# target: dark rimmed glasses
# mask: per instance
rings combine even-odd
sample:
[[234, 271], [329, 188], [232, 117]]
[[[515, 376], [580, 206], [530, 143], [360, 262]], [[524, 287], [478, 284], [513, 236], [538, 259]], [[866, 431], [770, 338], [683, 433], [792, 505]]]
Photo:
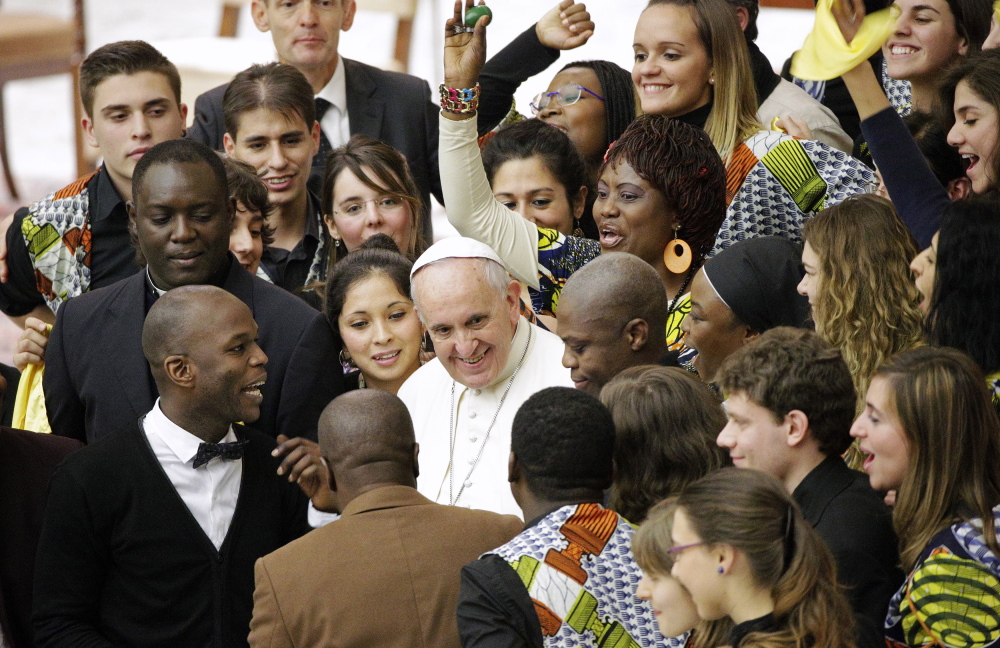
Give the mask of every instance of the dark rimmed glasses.
[[580, 100], [584, 93], [589, 94], [603, 102], [605, 99], [591, 90], [579, 84], [568, 84], [553, 92], [541, 93], [535, 96], [529, 104], [533, 114], [537, 115], [555, 101], [556, 105], [566, 106], [575, 104]]

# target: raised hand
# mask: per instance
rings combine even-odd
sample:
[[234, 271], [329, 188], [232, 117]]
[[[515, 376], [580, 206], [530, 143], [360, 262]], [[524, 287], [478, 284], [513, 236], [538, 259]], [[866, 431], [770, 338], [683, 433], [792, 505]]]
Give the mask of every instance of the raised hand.
[[25, 322], [25, 327], [18, 340], [13, 358], [14, 365], [23, 372], [29, 364], [44, 364], [45, 351], [48, 341], [48, 325], [43, 321], [33, 317], [28, 317]]
[[844, 38], [846, 43], [850, 44], [860, 29], [865, 15], [864, 0], [834, 0], [831, 7], [831, 12], [837, 23]]
[[570, 50], [585, 44], [594, 33], [595, 25], [586, 9], [586, 5], [572, 0], [563, 0], [558, 5], [546, 13], [536, 24], [536, 34], [542, 44], [548, 47], [561, 50]]
[[[452, 88], [473, 88], [477, 82], [486, 59], [486, 46], [485, 29], [490, 20], [488, 16], [480, 17], [472, 33], [464, 31], [464, 13], [475, 5], [474, 0], [455, 0], [453, 16], [446, 21], [446, 28], [444, 50], [444, 73], [445, 85]], [[486, 4], [480, 0], [479, 5]], [[456, 25], [462, 29], [456, 30]]]

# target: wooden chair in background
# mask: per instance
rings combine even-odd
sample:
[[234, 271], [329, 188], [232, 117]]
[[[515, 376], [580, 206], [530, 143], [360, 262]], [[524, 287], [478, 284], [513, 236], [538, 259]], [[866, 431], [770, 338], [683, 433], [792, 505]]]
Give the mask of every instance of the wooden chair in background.
[[83, 113], [79, 98], [78, 68], [85, 54], [84, 0], [74, 0], [73, 18], [69, 20], [40, 14], [18, 13], [0, 10], [0, 161], [9, 190], [15, 201], [19, 198], [8, 159], [6, 135], [4, 120], [3, 89], [6, 82], [69, 72], [73, 78], [73, 95], [71, 99], [73, 107], [77, 173], [81, 176], [92, 166], [85, 155], [83, 138], [79, 124]]

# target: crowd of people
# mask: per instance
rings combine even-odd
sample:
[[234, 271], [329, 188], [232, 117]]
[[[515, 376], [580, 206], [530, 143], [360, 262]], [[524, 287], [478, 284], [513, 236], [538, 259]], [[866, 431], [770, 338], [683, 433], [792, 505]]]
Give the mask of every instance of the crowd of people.
[[[279, 62], [252, 66], [197, 99], [190, 129], [176, 66], [143, 40], [110, 43], [90, 53], [78, 70], [84, 138], [102, 154], [101, 168], [0, 221], [0, 310], [23, 328], [12, 367], [1, 367], [0, 504], [0, 648], [309, 646], [815, 648], [1000, 648], [1000, 49], [1000, 3], [977, 0], [818, 0], [815, 30], [778, 75], [756, 45], [758, 0], [651, 0], [636, 20], [631, 72], [607, 61], [581, 60], [564, 65], [527, 107], [515, 104], [514, 91], [600, 29], [582, 2], [563, 0], [487, 61], [487, 16], [460, 0], [444, 26], [444, 79], [434, 103], [427, 81], [342, 58], [336, 47], [354, 19], [355, 0], [252, 0], [254, 24], [272, 34]], [[429, 213], [432, 194], [460, 235], [435, 240]]]

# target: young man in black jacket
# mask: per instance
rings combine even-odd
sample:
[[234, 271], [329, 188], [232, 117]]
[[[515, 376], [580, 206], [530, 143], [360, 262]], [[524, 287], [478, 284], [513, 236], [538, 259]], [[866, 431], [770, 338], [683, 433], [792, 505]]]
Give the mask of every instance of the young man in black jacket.
[[[147, 414], [69, 457], [53, 476], [36, 565], [34, 622], [36, 643], [41, 647], [120, 646], [142, 647], [193, 646], [246, 646], [253, 601], [255, 561], [308, 531], [306, 500], [299, 488], [276, 474], [280, 459], [271, 456], [276, 441], [236, 422], [252, 423], [261, 413], [262, 391], [267, 389], [267, 357], [257, 343], [257, 327], [249, 307], [232, 294], [213, 286], [195, 285], [170, 290], [152, 306], [143, 326], [142, 345], [160, 396]], [[312, 493], [316, 488], [303, 483], [302, 489]]]

